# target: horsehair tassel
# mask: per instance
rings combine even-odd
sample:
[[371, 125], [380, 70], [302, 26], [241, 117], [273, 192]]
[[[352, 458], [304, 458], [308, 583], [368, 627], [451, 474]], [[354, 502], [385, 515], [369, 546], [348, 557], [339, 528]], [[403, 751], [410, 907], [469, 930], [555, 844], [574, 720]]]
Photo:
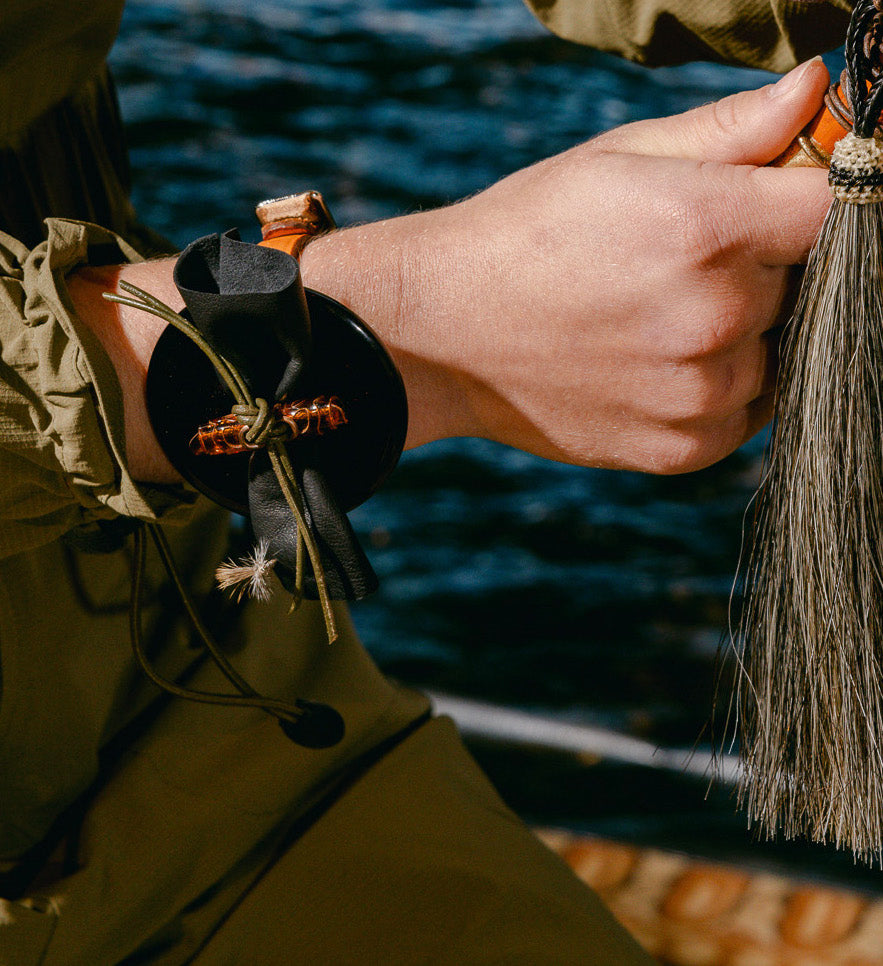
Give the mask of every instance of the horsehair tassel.
[[766, 470], [756, 501], [754, 534], [741, 566], [745, 592], [738, 623], [735, 705], [739, 718], [744, 769], [740, 797], [752, 822], [765, 837], [809, 835], [812, 839], [852, 849], [858, 858], [883, 864], [883, 211], [883, 148], [874, 135], [883, 97], [878, 44], [880, 15], [872, 0], [858, 0], [850, 26], [845, 50], [855, 129], [834, 146], [829, 180], [834, 198], [807, 267], [795, 312], [786, 332], [774, 425]]

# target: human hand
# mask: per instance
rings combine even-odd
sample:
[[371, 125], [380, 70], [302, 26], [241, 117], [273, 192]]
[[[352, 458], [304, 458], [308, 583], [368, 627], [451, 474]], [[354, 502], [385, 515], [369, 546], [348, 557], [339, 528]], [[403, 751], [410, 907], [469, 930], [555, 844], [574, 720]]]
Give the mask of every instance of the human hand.
[[777, 85], [734, 96], [679, 116], [625, 126], [509, 177], [484, 192], [451, 207], [342, 231], [313, 242], [302, 256], [306, 283], [341, 300], [369, 321], [393, 353], [404, 374], [412, 414], [409, 446], [454, 434], [484, 436], [555, 459], [588, 465], [673, 473], [699, 469], [727, 455], [764, 425], [771, 415], [778, 338], [793, 265], [805, 260], [831, 199], [823, 170], [766, 168], [817, 111], [828, 80], [824, 66], [817, 60], [794, 70]]

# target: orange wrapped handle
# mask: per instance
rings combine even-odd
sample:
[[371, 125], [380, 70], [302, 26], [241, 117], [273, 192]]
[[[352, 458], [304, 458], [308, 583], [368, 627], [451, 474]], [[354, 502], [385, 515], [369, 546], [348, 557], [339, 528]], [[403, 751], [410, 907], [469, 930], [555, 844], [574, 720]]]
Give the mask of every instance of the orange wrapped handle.
[[831, 154], [835, 144], [852, 128], [852, 116], [844, 89], [846, 79], [844, 70], [839, 83], [832, 85], [826, 95], [824, 104], [818, 113], [786, 150], [773, 162], [771, 166], [813, 166], [826, 167], [830, 164]]

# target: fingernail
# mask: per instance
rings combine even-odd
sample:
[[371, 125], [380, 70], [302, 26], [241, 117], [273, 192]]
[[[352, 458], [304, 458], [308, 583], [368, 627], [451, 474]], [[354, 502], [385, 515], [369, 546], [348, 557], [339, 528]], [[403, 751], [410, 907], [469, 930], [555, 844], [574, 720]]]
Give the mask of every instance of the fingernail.
[[796, 67], [774, 84], [770, 90], [770, 97], [780, 97], [789, 94], [798, 87], [807, 71], [811, 69], [816, 65], [823, 63], [822, 57], [818, 55]]

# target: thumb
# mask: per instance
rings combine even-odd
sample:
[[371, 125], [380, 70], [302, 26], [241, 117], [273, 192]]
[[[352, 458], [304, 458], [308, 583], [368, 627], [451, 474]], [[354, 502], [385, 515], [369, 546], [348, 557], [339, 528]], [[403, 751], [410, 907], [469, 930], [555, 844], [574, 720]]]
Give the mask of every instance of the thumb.
[[820, 109], [829, 81], [828, 71], [819, 56], [795, 68], [776, 82], [756, 90], [741, 92], [670, 118], [635, 122], [602, 135], [591, 144], [600, 150], [736, 164], [766, 165], [779, 156]]

